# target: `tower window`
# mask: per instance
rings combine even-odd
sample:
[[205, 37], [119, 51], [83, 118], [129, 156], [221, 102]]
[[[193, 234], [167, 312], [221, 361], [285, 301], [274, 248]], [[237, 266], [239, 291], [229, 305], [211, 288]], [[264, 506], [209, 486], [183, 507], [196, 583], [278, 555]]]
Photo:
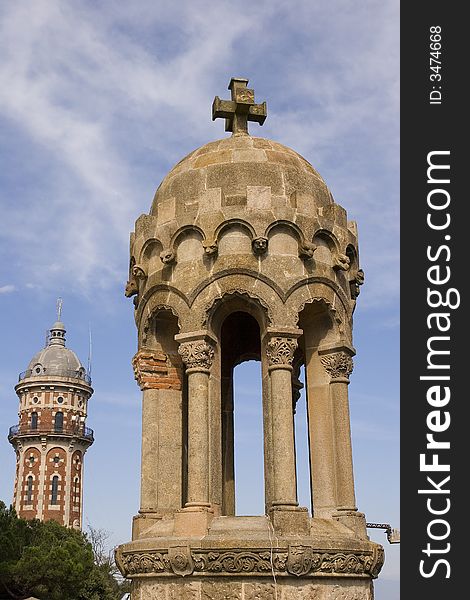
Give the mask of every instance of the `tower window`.
[[62, 412], [57, 412], [55, 416], [54, 423], [54, 431], [57, 432], [62, 432], [63, 430], [63, 418], [64, 416]]
[[34, 430], [38, 428], [38, 413], [36, 412], [32, 412], [31, 415], [31, 429], [35, 429]]
[[53, 476], [52, 480], [51, 499], [51, 504], [57, 504], [58, 502], [58, 484], [59, 480], [58, 476]]
[[57, 399], [57, 401], [60, 405], [61, 404], [64, 402], [64, 398], [61, 396], [60, 395]]
[[28, 505], [31, 504], [32, 500], [33, 482], [33, 478], [30, 474], [27, 479], [27, 487], [26, 502]]

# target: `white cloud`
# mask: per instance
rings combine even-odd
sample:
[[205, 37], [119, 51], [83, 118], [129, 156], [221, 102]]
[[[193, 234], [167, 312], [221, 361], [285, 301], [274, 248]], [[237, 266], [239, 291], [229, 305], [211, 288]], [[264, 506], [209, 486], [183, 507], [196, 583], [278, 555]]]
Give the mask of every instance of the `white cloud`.
[[[108, 288], [126, 277], [128, 234], [140, 213], [148, 211], [154, 191], [170, 166], [195, 146], [223, 133], [221, 125], [210, 123], [210, 103], [231, 75], [248, 75], [261, 100], [262, 89], [266, 90], [270, 117], [262, 130], [256, 127], [254, 134], [270, 136], [299, 150], [323, 173], [338, 200], [359, 223], [369, 290], [367, 304], [372, 307], [397, 297], [397, 252], [398, 204], [395, 191], [386, 190], [384, 176], [397, 169], [398, 143], [398, 85], [397, 52], [398, 3], [368, 1], [360, 6], [341, 0], [326, 5], [297, 0], [287, 8], [281, 2], [238, 3], [220, 2], [215, 11], [212, 3], [183, 2], [156, 6], [149, 0], [100, 6], [41, 0], [3, 5], [0, 32], [3, 46], [0, 70], [0, 97], [3, 118], [26, 139], [21, 151], [26, 162], [42, 166], [36, 180], [28, 182], [20, 203], [11, 204], [3, 222], [3, 235], [22, 257], [21, 275], [34, 285], [56, 285], [59, 280], [84, 293]], [[382, 241], [379, 255], [376, 250], [375, 236]], [[361, 149], [355, 152], [355, 138]], [[367, 23], [373, 16], [374, 28]]]
[[15, 286], [11, 284], [7, 284], [7, 285], [0, 286], [0, 294], [4, 294], [11, 293], [16, 291], [16, 287]]

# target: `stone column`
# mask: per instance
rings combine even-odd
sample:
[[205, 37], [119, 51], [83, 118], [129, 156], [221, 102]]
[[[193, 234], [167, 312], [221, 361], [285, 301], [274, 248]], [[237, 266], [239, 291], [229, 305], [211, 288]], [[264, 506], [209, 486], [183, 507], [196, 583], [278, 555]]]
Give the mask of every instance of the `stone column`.
[[136, 380], [143, 393], [142, 402], [142, 463], [141, 486], [141, 504], [138, 517], [134, 522], [134, 538], [139, 536], [140, 532], [151, 526], [155, 518], [161, 518], [163, 514], [174, 512], [181, 508], [182, 479], [182, 445], [181, 370], [172, 363], [166, 353], [158, 350], [141, 349], [132, 360]]
[[[292, 363], [297, 343], [297, 339], [301, 334], [301, 330], [289, 330], [287, 331], [268, 331], [269, 336], [266, 346], [266, 352], [268, 363], [271, 417], [271, 440], [273, 471], [273, 478], [271, 507], [275, 528], [285, 533], [307, 533], [306, 509], [299, 509], [297, 500], [295, 450], [293, 416], [292, 381]], [[301, 519], [291, 514], [287, 519], [279, 513], [287, 511], [302, 511]]]
[[355, 496], [349, 409], [348, 393], [349, 377], [353, 370], [352, 349], [347, 346], [319, 350], [320, 360], [330, 380], [329, 386], [331, 411], [333, 428], [334, 468], [336, 511], [333, 516], [352, 528], [359, 534], [365, 535], [365, 522], [363, 514], [357, 512]]
[[[179, 352], [186, 366], [186, 372], [188, 379], [188, 488], [186, 508], [210, 508], [209, 491], [210, 471], [209, 456], [209, 423], [210, 419], [209, 408], [209, 377], [214, 355], [214, 348], [205, 335], [188, 341], [182, 341], [179, 348]], [[176, 337], [181, 340], [181, 335]]]

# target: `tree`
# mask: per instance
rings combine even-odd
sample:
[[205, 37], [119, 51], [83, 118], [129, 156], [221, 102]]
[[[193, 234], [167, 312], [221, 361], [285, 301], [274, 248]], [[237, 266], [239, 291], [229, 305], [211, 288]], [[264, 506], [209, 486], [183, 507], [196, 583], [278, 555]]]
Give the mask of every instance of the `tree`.
[[119, 600], [125, 591], [113, 575], [111, 563], [103, 562], [99, 564], [95, 563], [96, 554], [85, 533], [65, 527], [54, 521], [43, 522], [18, 518], [13, 508], [8, 508], [0, 500], [0, 597], [21, 600], [31, 595], [43, 600]]

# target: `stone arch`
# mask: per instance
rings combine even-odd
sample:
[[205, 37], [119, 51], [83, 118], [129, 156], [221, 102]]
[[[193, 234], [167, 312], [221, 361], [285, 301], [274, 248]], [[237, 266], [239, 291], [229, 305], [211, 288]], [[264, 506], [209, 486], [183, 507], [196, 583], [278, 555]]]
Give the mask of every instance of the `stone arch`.
[[267, 278], [261, 279], [258, 274], [240, 270], [237, 274], [232, 272], [222, 274], [200, 290], [191, 305], [191, 316], [194, 330], [202, 328], [207, 321], [207, 315], [215, 301], [226, 295], [238, 294], [253, 298], [266, 308], [269, 324], [283, 324], [286, 318], [283, 300], [274, 282], [270, 282]]
[[245, 312], [253, 317], [257, 322], [260, 328], [264, 330], [270, 322], [269, 313], [269, 307], [260, 297], [245, 291], [234, 289], [221, 294], [212, 299], [212, 303], [207, 308], [205, 314], [205, 318], [202, 324], [215, 333], [220, 331], [223, 321], [234, 312]]
[[349, 269], [354, 275], [357, 271], [359, 266], [357, 252], [355, 248], [352, 244], [348, 244], [345, 251], [345, 255], [348, 257], [349, 261]]
[[[291, 222], [283, 220], [279, 220], [270, 224], [266, 229], [265, 236], [269, 241], [269, 252], [278, 256], [286, 255], [298, 257], [300, 250], [304, 243], [304, 237], [302, 232], [298, 226]], [[291, 270], [294, 268], [290, 265]]]
[[146, 240], [139, 254], [139, 263], [146, 265], [147, 273], [149, 275], [157, 271], [161, 270], [162, 266], [160, 258], [160, 255], [163, 250], [163, 244], [159, 239], [151, 238]]
[[195, 225], [185, 225], [176, 231], [172, 237], [170, 242], [169, 247], [174, 253], [176, 258], [176, 264], [184, 263], [189, 261], [201, 259], [204, 253], [202, 242], [205, 238], [203, 230], [199, 227]]
[[325, 229], [320, 229], [315, 232], [312, 240], [316, 247], [315, 256], [315, 261], [320, 262], [332, 267], [335, 265], [336, 258], [339, 252], [339, 248], [340, 246], [337, 238], [332, 232]]
[[251, 246], [252, 242], [256, 237], [256, 232], [252, 225], [241, 219], [231, 219], [224, 222], [217, 227], [214, 236], [217, 243], [219, 256], [238, 254], [251, 254]]
[[317, 277], [312, 277], [291, 287], [287, 293], [286, 304], [289, 313], [294, 319], [293, 323], [297, 323], [300, 314], [306, 304], [316, 299], [321, 299], [335, 311], [336, 317], [336, 321], [344, 325], [349, 322], [351, 311], [350, 303], [342, 288], [335, 282], [329, 279]]
[[138, 330], [138, 335], [142, 345], [146, 346], [149, 329], [152, 319], [156, 311], [165, 310], [169, 310], [177, 319], [179, 328], [182, 329], [184, 324], [189, 320], [189, 314], [190, 310], [189, 303], [185, 295], [177, 289], [164, 284], [160, 284], [147, 290], [140, 304], [137, 316]]

